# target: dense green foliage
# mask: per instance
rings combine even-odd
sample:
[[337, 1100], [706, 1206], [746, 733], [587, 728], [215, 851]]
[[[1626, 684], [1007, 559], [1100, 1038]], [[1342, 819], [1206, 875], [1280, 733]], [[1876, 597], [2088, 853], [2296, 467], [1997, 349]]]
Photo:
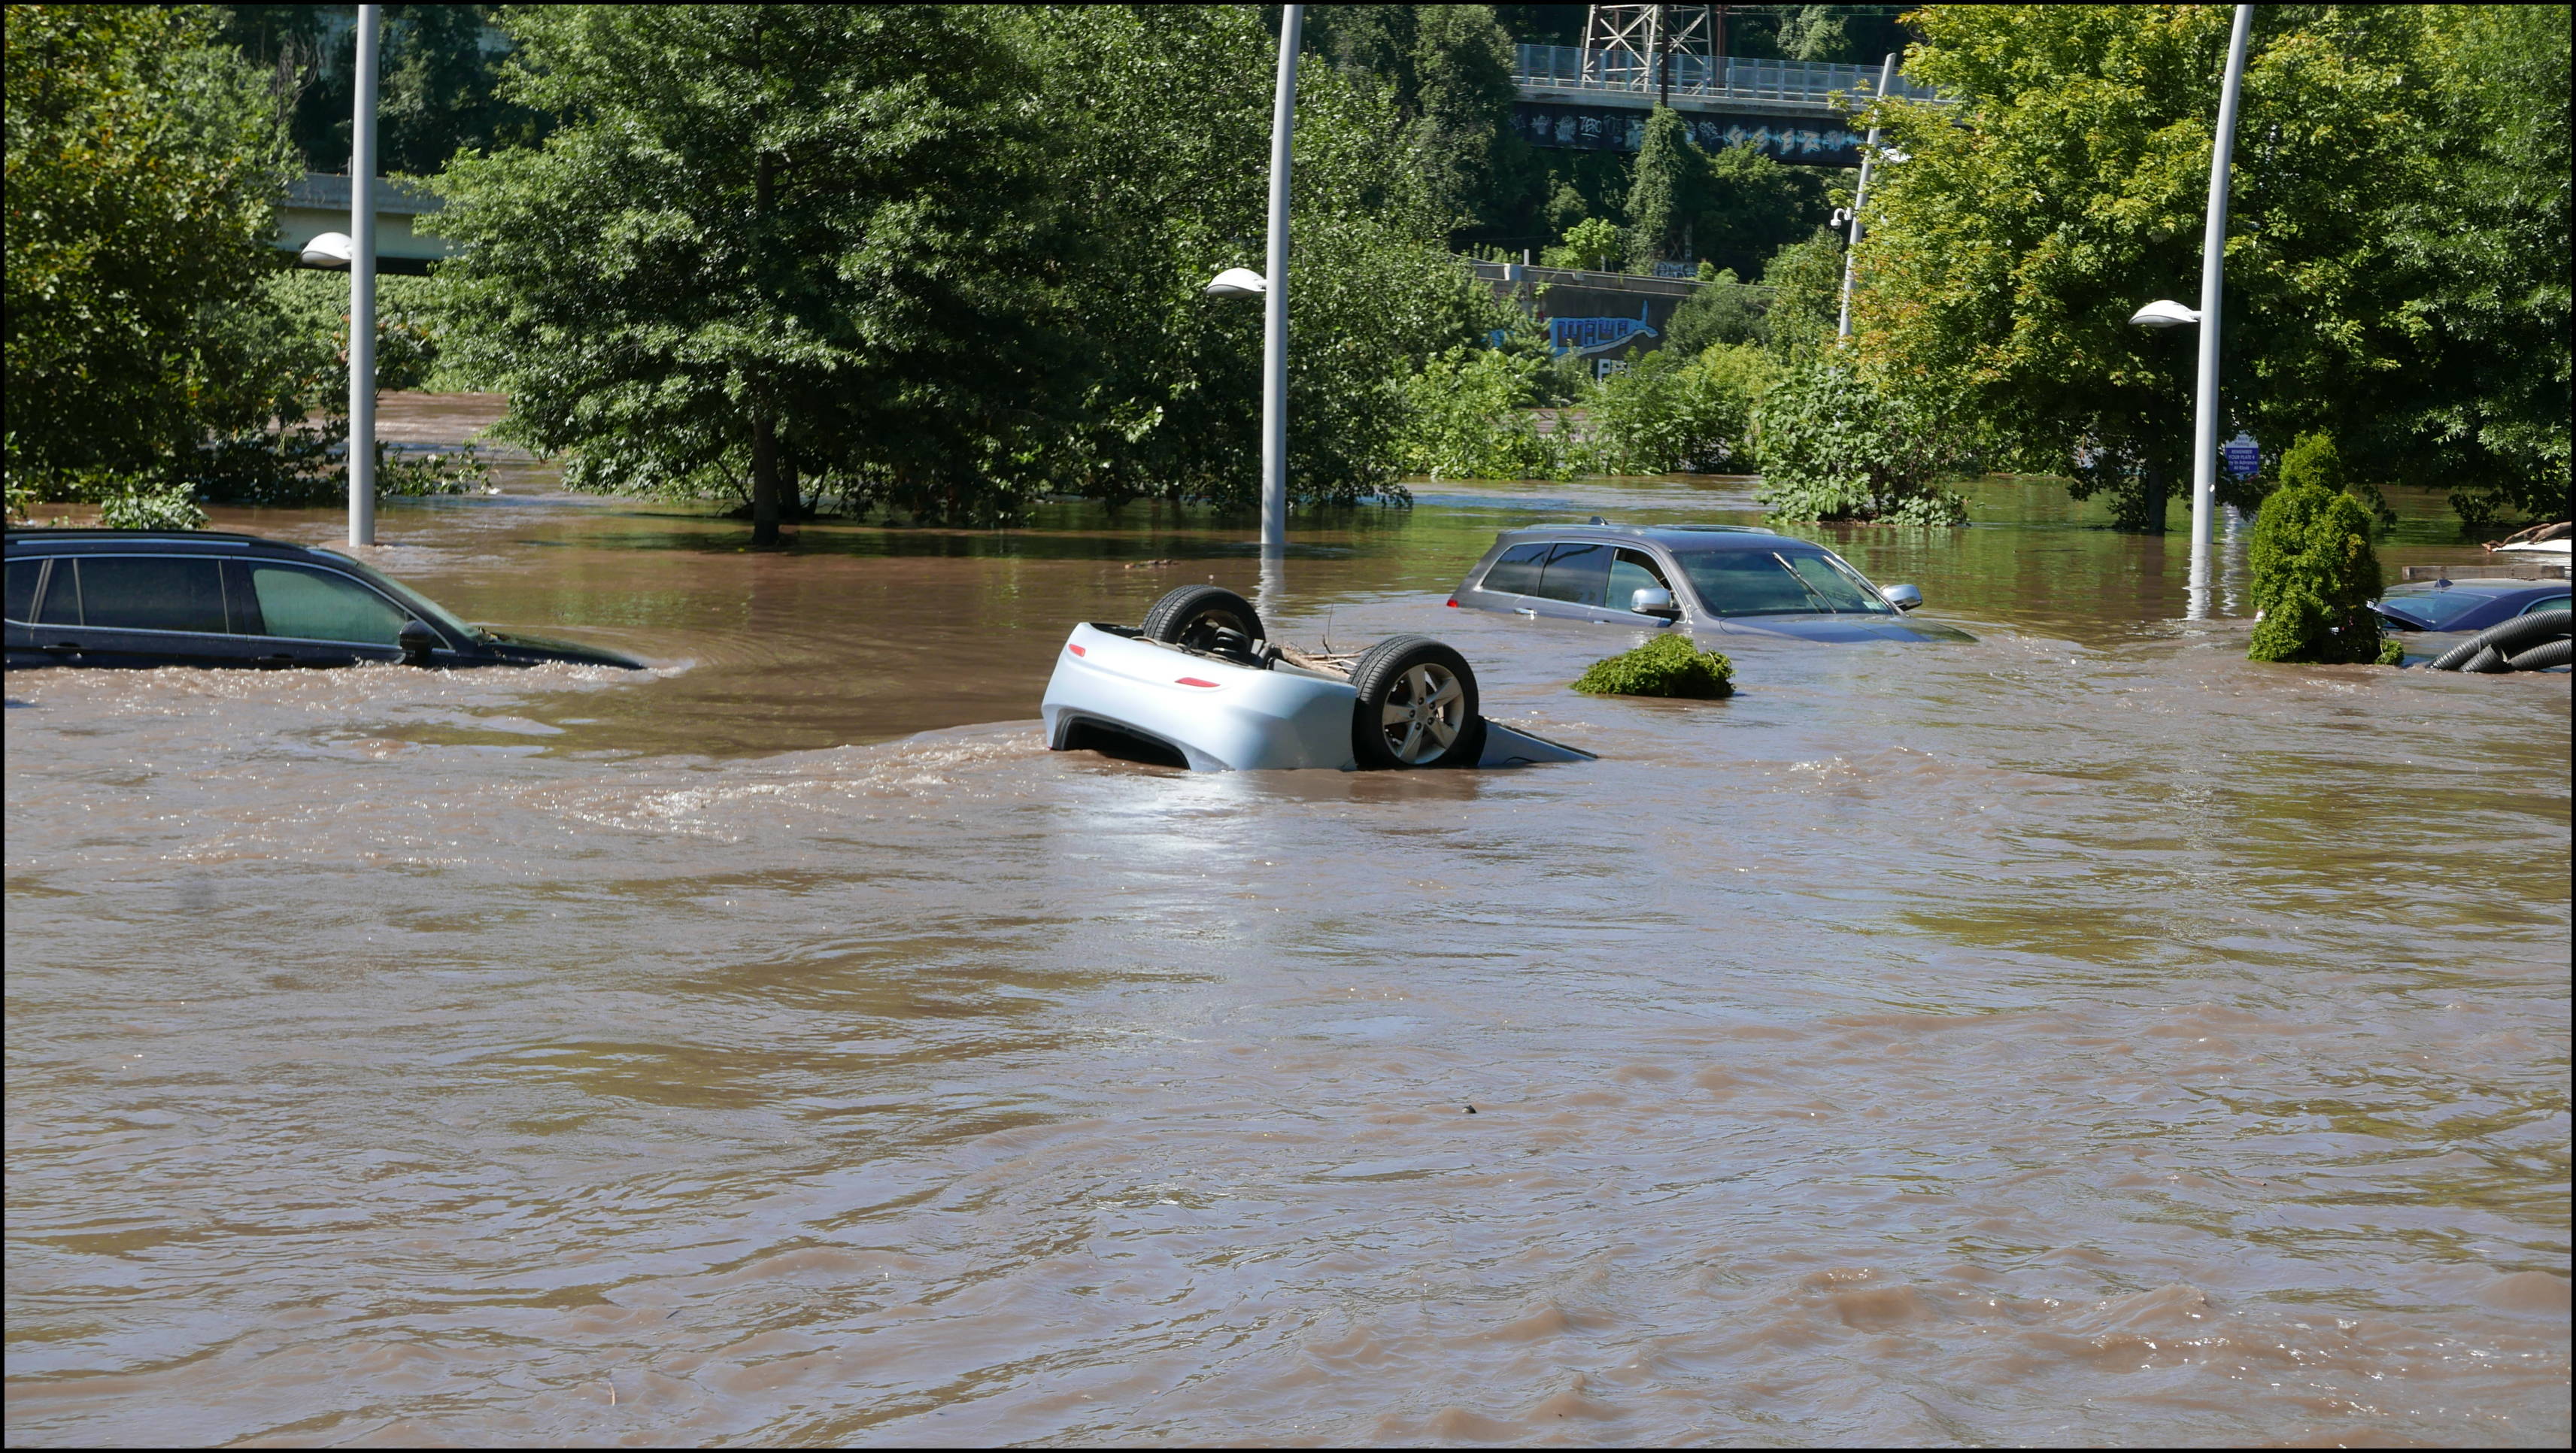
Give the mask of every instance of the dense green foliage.
[[[2567, 475], [2567, 24], [2563, 8], [2512, 20], [2487, 7], [2265, 7], [2255, 11], [2232, 191], [2224, 346], [2226, 431], [2242, 427], [2271, 449], [2311, 429], [2334, 433], [2367, 477], [2459, 488], [2463, 509], [2563, 507]], [[1893, 102], [1881, 108], [1905, 161], [1878, 174], [1856, 308], [1868, 369], [1891, 387], [1929, 397], [1978, 429], [1980, 447], [2027, 468], [2075, 472], [2078, 496], [2109, 490], [2122, 528], [2161, 529], [2165, 498], [2190, 478], [2192, 330], [2145, 331], [2126, 319], [2153, 297], [2196, 300], [2212, 132], [2229, 25], [2226, 6], [1930, 6], [1907, 74], [1967, 99], [1947, 110]]]
[[1589, 428], [1595, 447], [1594, 466], [1605, 473], [1656, 474], [1679, 472], [1751, 473], [1756, 466], [1753, 423], [1756, 410], [1778, 376], [1777, 367], [1763, 349], [1749, 345], [1715, 345], [1695, 354], [1669, 347], [1646, 355], [1627, 370], [1604, 379], [1590, 394]]
[[207, 513], [182, 486], [122, 488], [103, 499], [98, 519], [100, 527], [115, 529], [156, 530], [195, 530], [207, 523]]
[[1443, 478], [1566, 478], [1590, 469], [1591, 452], [1569, 431], [1542, 432], [1534, 409], [1561, 391], [1562, 381], [1549, 359], [1529, 351], [1460, 347], [1432, 358], [1406, 384], [1406, 423], [1401, 442], [1400, 467], [1407, 473]]
[[52, 492], [106, 488], [104, 481], [181, 466], [206, 430], [225, 431], [256, 416], [254, 372], [238, 350], [257, 342], [207, 324], [250, 298], [281, 260], [269, 245], [273, 208], [289, 169], [283, 133], [265, 87], [214, 39], [214, 19], [201, 7], [73, 6], [9, 6], [6, 29], [6, 337], [8, 466], [12, 479]]
[[1768, 312], [1771, 293], [1766, 287], [1741, 285], [1731, 271], [1720, 271], [1678, 306], [1665, 327], [1663, 347], [1690, 356], [1710, 346], [1768, 342], [1769, 336]]
[[1630, 651], [1596, 662], [1572, 685], [1574, 690], [1585, 694], [1720, 699], [1732, 696], [1732, 663], [1724, 654], [1698, 648], [1690, 636], [1669, 631]]
[[1964, 500], [1934, 482], [1957, 461], [1947, 433], [1910, 398], [1877, 387], [1846, 362], [1818, 360], [1793, 364], [1763, 398], [1756, 418], [1765, 483], [1758, 494], [1773, 521], [1848, 521], [1940, 526], [1966, 523]]
[[[550, 7], [506, 16], [520, 44], [505, 93], [560, 118], [544, 145], [458, 159], [441, 184], [450, 204], [436, 224], [461, 245], [441, 274], [457, 356], [513, 394], [505, 432], [545, 451], [572, 451], [575, 487], [751, 497], [757, 533], [768, 537], [806, 488], [856, 510], [885, 507], [918, 519], [1007, 520], [1041, 490], [1243, 502], [1257, 490], [1259, 310], [1206, 299], [1204, 280], [1226, 264], [1260, 264], [1266, 141], [1273, 51], [1254, 13], [1216, 6], [1016, 12], [967, 7]], [[1451, 263], [1386, 101], [1319, 65], [1302, 82], [1295, 183], [1299, 246], [1292, 276], [1291, 484], [1300, 501], [1348, 500], [1392, 490], [1404, 378], [1419, 361], [1502, 322], [1500, 309]]]
[[[497, 7], [489, 4], [392, 4], [384, 6], [380, 35], [378, 152], [380, 170], [393, 174], [432, 175], [460, 150], [533, 140], [545, 130], [545, 116], [501, 97], [497, 89], [503, 51], [486, 43]], [[215, 5], [224, 38], [271, 79], [271, 86], [288, 101], [291, 138], [306, 170], [344, 175], [348, 169], [354, 106], [354, 5]]]
[[1633, 167], [1626, 212], [1630, 220], [1628, 256], [1640, 266], [1696, 256], [1692, 246], [1699, 176], [1704, 164], [1679, 113], [1659, 105], [1650, 114]]
[[2252, 600], [2260, 618], [2250, 643], [2249, 658], [2258, 661], [2317, 663], [2392, 663], [2403, 648], [2383, 639], [2371, 604], [2382, 592], [2381, 572], [2370, 542], [2372, 515], [2360, 502], [2337, 486], [2346, 478], [2340, 454], [2325, 435], [2303, 435], [2283, 462], [2281, 486], [2263, 501], [2249, 549]]

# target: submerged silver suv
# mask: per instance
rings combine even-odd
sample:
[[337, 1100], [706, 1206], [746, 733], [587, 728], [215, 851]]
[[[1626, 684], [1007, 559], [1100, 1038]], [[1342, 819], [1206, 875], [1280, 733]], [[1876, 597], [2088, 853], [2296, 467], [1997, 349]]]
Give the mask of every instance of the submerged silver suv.
[[1597, 522], [1503, 531], [1452, 597], [1457, 607], [1638, 626], [1674, 626], [1709, 634], [1764, 634], [1816, 641], [1970, 639], [1953, 627], [1905, 618], [1923, 599], [1910, 584], [1880, 588], [1826, 547], [1758, 528], [1718, 526], [1619, 526]]

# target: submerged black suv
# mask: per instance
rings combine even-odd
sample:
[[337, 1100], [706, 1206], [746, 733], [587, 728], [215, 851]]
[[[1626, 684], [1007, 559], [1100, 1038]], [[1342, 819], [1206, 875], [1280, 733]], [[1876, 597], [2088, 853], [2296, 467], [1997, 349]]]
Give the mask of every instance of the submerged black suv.
[[563, 662], [642, 669], [642, 663], [615, 652], [574, 643], [522, 636], [466, 624], [431, 600], [357, 561], [329, 551], [234, 534], [168, 531], [31, 529], [8, 531], [5, 547], [5, 647], [7, 669], [56, 664], [101, 667], [290, 667], [389, 662], [445, 667]]

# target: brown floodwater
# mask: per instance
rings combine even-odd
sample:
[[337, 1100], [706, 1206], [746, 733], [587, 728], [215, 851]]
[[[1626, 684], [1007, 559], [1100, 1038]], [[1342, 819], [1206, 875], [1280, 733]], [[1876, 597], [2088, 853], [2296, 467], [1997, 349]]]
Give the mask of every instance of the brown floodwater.
[[[1750, 521], [1746, 481], [1423, 486], [1418, 508], [1300, 519], [1274, 614], [1307, 644], [1429, 630], [1475, 662], [1493, 713], [1600, 752], [1599, 762], [1486, 774], [1189, 774], [1046, 751], [1031, 718], [1064, 631], [1197, 579], [1256, 586], [1242, 519], [1058, 504], [1011, 533], [806, 525], [785, 553], [748, 553], [743, 525], [662, 507], [546, 495], [541, 471], [508, 465], [500, 497], [389, 503], [376, 562], [472, 617], [626, 648], [653, 672], [13, 673], [7, 682], [8, 1434], [18, 1444], [569, 1442], [2567, 1443], [2569, 679], [2247, 664], [2243, 620], [2182, 621], [2181, 544], [2116, 536], [2044, 481], [1979, 483], [1977, 529], [1834, 535], [1880, 581], [1913, 580], [1973, 644], [1731, 648], [1743, 693], [1727, 703], [1599, 701], [1565, 687], [1627, 632], [1446, 610], [1445, 593], [1499, 527], [1553, 517]], [[2434, 501], [2415, 499], [2388, 560], [2467, 558]], [[269, 511], [217, 523], [327, 543], [336, 514]]]

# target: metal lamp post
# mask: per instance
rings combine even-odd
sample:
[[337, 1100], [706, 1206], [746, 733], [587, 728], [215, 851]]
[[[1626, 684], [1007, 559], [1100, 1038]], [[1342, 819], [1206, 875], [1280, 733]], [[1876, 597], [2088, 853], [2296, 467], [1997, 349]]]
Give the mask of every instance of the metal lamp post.
[[1284, 555], [1287, 499], [1287, 389], [1289, 226], [1290, 181], [1297, 65], [1304, 5], [1294, 3], [1283, 7], [1279, 45], [1271, 156], [1265, 289], [1262, 514], [1261, 552], [1266, 557]]
[[376, 213], [372, 203], [372, 180], [376, 169], [377, 41], [380, 5], [364, 4], [357, 6], [355, 100], [350, 168], [351, 202], [348, 486], [348, 538], [352, 547], [374, 544], [375, 478]]
[[2210, 598], [2215, 483], [2218, 460], [2220, 354], [2224, 256], [2232, 156], [2252, 6], [2237, 5], [2234, 16], [2214, 141], [2205, 231], [2201, 304], [2197, 311], [2168, 300], [2153, 302], [2132, 316], [2131, 323], [2158, 328], [2197, 324], [2199, 328], [2196, 389], [2188, 619], [2205, 618]]
[[[1868, 187], [1879, 146], [1882, 128], [1873, 124], [1868, 133], [1863, 152], [1863, 159], [1852, 205], [1847, 216], [1849, 232], [1841, 286], [1838, 339], [1847, 340], [1851, 337], [1851, 301], [1856, 261], [1856, 248], [1862, 234], [1861, 212], [1866, 200]], [[1891, 52], [1884, 60], [1875, 99], [1883, 102], [1891, 87], [1898, 56]]]

